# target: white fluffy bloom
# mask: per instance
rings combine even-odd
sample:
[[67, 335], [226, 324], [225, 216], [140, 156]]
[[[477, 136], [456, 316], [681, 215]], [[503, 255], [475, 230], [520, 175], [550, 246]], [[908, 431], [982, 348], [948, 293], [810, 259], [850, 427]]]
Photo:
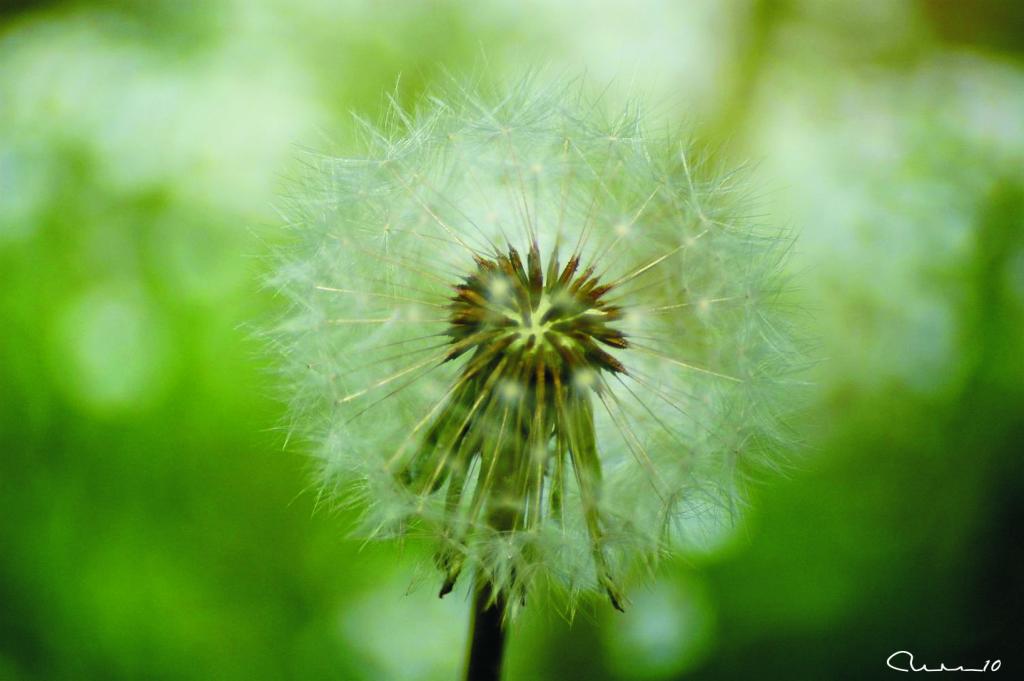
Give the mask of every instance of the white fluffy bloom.
[[734, 177], [711, 174], [672, 134], [649, 135], [632, 106], [612, 117], [565, 83], [544, 88], [527, 83], [490, 98], [457, 91], [410, 114], [395, 107], [383, 129], [366, 125], [367, 149], [364, 158], [319, 158], [293, 209], [295, 240], [285, 250], [274, 283], [292, 305], [274, 334], [286, 358], [296, 427], [315, 447], [325, 488], [343, 501], [364, 500], [365, 531], [375, 536], [425, 534], [436, 539], [445, 593], [466, 566], [506, 594], [522, 596], [541, 583], [560, 582], [574, 592], [600, 586], [618, 606], [621, 579], [633, 563], [648, 563], [669, 547], [684, 518], [704, 505], [732, 497], [741, 460], [763, 460], [779, 443], [782, 378], [793, 363], [792, 341], [775, 313], [779, 270], [790, 241], [736, 217]]

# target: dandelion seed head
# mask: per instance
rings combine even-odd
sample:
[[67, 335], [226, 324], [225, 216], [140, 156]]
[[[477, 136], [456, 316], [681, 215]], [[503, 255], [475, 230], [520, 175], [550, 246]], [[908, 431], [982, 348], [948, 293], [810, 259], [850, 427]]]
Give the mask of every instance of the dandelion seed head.
[[713, 172], [706, 159], [670, 135], [648, 135], [637, 105], [612, 113], [586, 97], [580, 85], [523, 83], [485, 96], [456, 87], [414, 113], [395, 109], [384, 126], [362, 124], [367, 148], [362, 158], [316, 158], [292, 208], [295, 243], [283, 251], [273, 283], [292, 305], [275, 331], [289, 381], [295, 427], [316, 453], [324, 490], [340, 503], [357, 503], [363, 514], [363, 533], [377, 538], [418, 534], [435, 539], [444, 594], [468, 567], [518, 599], [552, 583], [574, 595], [600, 589], [619, 607], [623, 583], [638, 566], [652, 566], [681, 534], [698, 508], [735, 505], [747, 466], [771, 462], [785, 438], [783, 395], [798, 353], [776, 301], [789, 239], [741, 219], [735, 177]]

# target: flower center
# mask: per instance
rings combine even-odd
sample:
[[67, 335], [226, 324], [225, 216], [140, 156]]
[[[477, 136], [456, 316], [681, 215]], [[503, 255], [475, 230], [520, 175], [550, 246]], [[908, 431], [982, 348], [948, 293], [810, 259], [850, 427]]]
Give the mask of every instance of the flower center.
[[573, 256], [561, 268], [554, 253], [544, 274], [538, 248], [533, 244], [524, 263], [516, 249], [509, 247], [507, 254], [498, 254], [492, 259], [478, 257], [476, 270], [455, 287], [447, 333], [453, 339], [448, 359], [453, 359], [472, 349], [497, 360], [511, 356], [530, 363], [541, 361], [544, 371], [556, 371], [566, 378], [574, 371], [587, 369], [621, 372], [625, 370], [618, 360], [600, 347], [627, 348], [628, 344], [624, 334], [611, 325], [621, 317], [621, 309], [603, 299], [612, 287], [601, 284], [592, 266], [579, 271], [580, 263], [578, 256]]

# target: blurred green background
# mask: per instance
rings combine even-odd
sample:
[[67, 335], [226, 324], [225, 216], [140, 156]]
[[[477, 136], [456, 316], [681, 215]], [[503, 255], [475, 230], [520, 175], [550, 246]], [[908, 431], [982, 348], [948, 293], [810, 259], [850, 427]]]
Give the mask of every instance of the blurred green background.
[[755, 193], [769, 220], [801, 232], [794, 264], [807, 333], [821, 341], [812, 408], [800, 428], [810, 444], [785, 476], [765, 477], [735, 527], [717, 528], [665, 567], [655, 585], [634, 590], [625, 616], [598, 602], [569, 627], [554, 608], [531, 604], [512, 638], [508, 679], [861, 679], [888, 676], [884, 659], [898, 649], [914, 650], [919, 662], [977, 665], [999, 657], [1006, 674], [1021, 661], [1024, 492], [1024, 4], [1010, 0], [712, 0], [393, 2], [306, 0], [140, 0], [0, 3], [0, 679], [454, 679], [462, 663], [468, 606], [464, 591], [438, 602], [435, 577], [421, 565], [426, 546], [361, 545], [344, 537], [345, 519], [316, 511], [302, 453], [283, 450], [272, 377], [246, 326], [271, 314], [276, 301], [258, 285], [262, 257], [279, 233], [275, 209], [306, 148], [344, 152], [353, 142], [350, 112], [376, 119], [390, 90], [410, 105], [448, 70], [499, 82], [537, 65], [586, 75], [612, 94], [641, 91], [663, 118], [696, 124], [698, 139], [719, 147], [724, 158], [757, 162]]

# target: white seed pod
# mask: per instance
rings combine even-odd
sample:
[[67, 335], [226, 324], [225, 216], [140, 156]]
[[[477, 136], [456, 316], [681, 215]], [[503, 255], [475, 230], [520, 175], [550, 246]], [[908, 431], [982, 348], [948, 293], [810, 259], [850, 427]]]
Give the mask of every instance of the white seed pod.
[[291, 212], [295, 240], [283, 250], [273, 284], [292, 304], [273, 335], [286, 360], [295, 429], [313, 443], [324, 489], [344, 502], [361, 501], [365, 533], [377, 537], [424, 534], [437, 540], [444, 595], [467, 567], [515, 602], [542, 583], [562, 583], [572, 594], [602, 588], [619, 607], [621, 579], [634, 563], [650, 564], [669, 547], [688, 517], [711, 502], [732, 502], [742, 461], [768, 462], [782, 435], [782, 385], [796, 358], [786, 324], [776, 313], [780, 270], [791, 240], [738, 218], [735, 177], [711, 174], [672, 134], [647, 135], [636, 106], [610, 117], [571, 83], [539, 88], [528, 82], [494, 97], [477, 96], [458, 89], [410, 114], [394, 106], [384, 127], [365, 125], [367, 148], [363, 158], [316, 158]]

